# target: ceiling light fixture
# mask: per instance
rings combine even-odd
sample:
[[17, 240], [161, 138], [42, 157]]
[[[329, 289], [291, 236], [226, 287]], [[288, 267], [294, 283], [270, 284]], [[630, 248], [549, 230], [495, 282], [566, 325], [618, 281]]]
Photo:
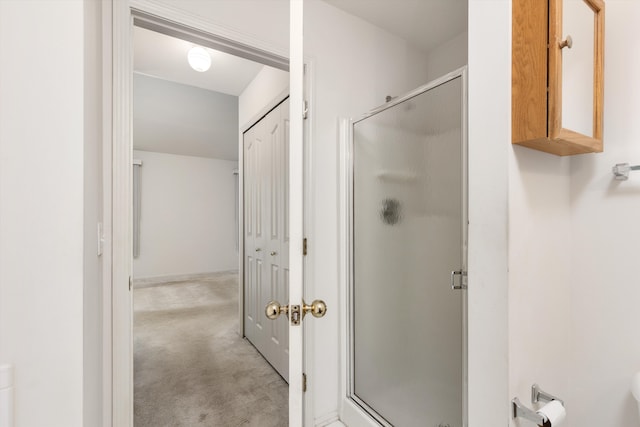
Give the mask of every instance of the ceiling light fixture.
[[211, 64], [211, 58], [209, 54], [204, 47], [196, 46], [189, 50], [188, 55], [188, 61], [190, 66], [195, 70], [199, 72], [205, 72], [210, 68]]

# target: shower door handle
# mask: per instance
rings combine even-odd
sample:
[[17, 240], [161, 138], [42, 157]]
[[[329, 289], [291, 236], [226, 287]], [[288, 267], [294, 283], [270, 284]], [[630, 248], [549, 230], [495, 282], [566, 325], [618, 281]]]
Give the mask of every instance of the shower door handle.
[[[467, 272], [463, 270], [458, 270], [456, 271], [452, 271], [451, 274], [451, 289], [454, 290], [466, 290], [467, 288]], [[459, 284], [456, 284], [456, 276], [460, 276]]]

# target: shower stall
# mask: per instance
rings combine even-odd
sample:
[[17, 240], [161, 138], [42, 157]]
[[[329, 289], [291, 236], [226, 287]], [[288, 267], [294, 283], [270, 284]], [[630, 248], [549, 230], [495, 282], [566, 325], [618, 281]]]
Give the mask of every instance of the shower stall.
[[348, 398], [374, 421], [385, 426], [423, 426], [461, 427], [466, 425], [466, 320], [467, 164], [466, 131], [466, 68], [462, 68], [393, 100], [351, 122], [349, 152], [349, 212], [350, 284], [348, 294]]

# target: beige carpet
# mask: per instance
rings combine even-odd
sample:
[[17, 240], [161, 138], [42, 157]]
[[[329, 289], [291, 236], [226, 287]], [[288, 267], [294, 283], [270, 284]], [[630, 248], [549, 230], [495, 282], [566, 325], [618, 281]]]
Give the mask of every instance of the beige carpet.
[[237, 335], [237, 274], [226, 274], [197, 280], [157, 285], [134, 290], [134, 427], [220, 426], [225, 427], [245, 426], [268, 427], [284, 427], [288, 425], [288, 389], [286, 383], [248, 341]]

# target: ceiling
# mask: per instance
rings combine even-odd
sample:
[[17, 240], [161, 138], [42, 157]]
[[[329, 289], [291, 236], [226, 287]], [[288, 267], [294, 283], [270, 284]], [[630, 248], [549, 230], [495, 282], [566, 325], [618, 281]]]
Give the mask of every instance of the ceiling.
[[335, 7], [357, 16], [406, 40], [426, 53], [446, 41], [467, 30], [468, 0], [328, 0], [323, 0]]
[[234, 96], [239, 96], [265, 65], [208, 48], [204, 48], [211, 54], [212, 61], [211, 68], [204, 72], [197, 72], [190, 67], [187, 61], [187, 53], [196, 44], [149, 30], [134, 26], [134, 71], [138, 73]]

